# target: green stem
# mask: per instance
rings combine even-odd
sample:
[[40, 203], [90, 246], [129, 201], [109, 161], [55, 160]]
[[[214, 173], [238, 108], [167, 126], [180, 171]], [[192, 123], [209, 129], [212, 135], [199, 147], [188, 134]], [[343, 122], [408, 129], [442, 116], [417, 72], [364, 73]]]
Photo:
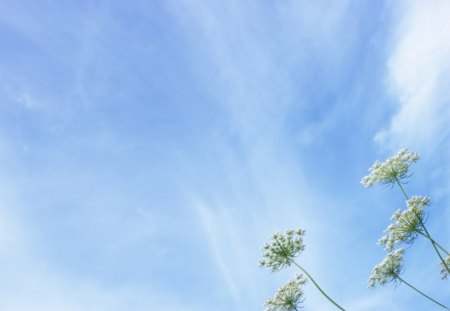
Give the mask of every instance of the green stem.
[[446, 253], [447, 256], [450, 256], [450, 253], [437, 242], [433, 239], [430, 237], [429, 237], [421, 231], [417, 231], [418, 233], [429, 240], [437, 246], [442, 252]]
[[407, 202], [409, 199], [409, 198], [400, 182], [399, 182], [398, 178], [395, 178], [396, 182], [404, 196]]
[[424, 229], [425, 233], [430, 241], [444, 267], [445, 267], [448, 273], [450, 274], [450, 269], [446, 263], [438, 249], [437, 249], [435, 241], [431, 238], [431, 236], [425, 226], [422, 220], [420, 219], [419, 218], [422, 228]]
[[292, 259], [292, 263], [299, 268], [302, 272], [306, 274], [311, 281], [322, 294], [323, 295], [334, 305], [339, 309], [343, 311], [347, 311], [343, 308], [330, 297], [326, 294], [314, 279], [308, 272], [293, 260]]
[[[320, 292], [333, 304], [338, 308], [343, 311], [347, 311], [338, 304], [330, 297], [326, 294], [314, 279], [309, 273], [292, 259], [290, 259], [290, 262], [296, 266], [303, 272], [304, 272], [313, 283]], [[280, 242], [276, 237], [275, 240], [280, 248], [283, 250], [285, 250], [284, 246]]]
[[[421, 218], [419, 216], [419, 219], [421, 226], [424, 230], [427, 238], [431, 243], [435, 251], [443, 265], [449, 274], [450, 274], [450, 269], [443, 258], [441, 254], [437, 248], [437, 243], [432, 238], [427, 229]], [[396, 179], [395, 177], [396, 182], [403, 194], [407, 202], [409, 198], [400, 182], [397, 177]], [[445, 252], [448, 254], [447, 250]], [[443, 249], [442, 247], [439, 248]]]
[[406, 281], [398, 275], [395, 276], [402, 282], [408, 286], [412, 289], [426, 298], [438, 305], [447, 310], [450, 310], [450, 308], [449, 308], [441, 303], [432, 298], [421, 291]]

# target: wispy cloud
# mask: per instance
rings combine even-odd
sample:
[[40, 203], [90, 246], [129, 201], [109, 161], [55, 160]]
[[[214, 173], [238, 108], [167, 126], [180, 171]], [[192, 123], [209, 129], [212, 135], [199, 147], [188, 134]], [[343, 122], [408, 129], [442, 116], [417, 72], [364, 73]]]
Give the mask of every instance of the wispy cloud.
[[[289, 278], [293, 270], [274, 275], [257, 268], [261, 246], [273, 231], [300, 227], [306, 230], [307, 249], [299, 259], [331, 293], [343, 296], [342, 275], [362, 283], [348, 286], [355, 290], [343, 298], [361, 310], [379, 309], [390, 296], [365, 297], [365, 274], [355, 272], [356, 266], [367, 269], [367, 255], [349, 267], [347, 259], [362, 249], [366, 255], [366, 226], [373, 226], [372, 210], [363, 210], [357, 197], [358, 179], [347, 181], [355, 163], [366, 155], [355, 141], [371, 139], [364, 133], [354, 138], [359, 119], [373, 119], [357, 101], [372, 85], [372, 76], [361, 68], [368, 48], [378, 51], [364, 42], [374, 34], [382, 4], [374, 8], [346, 0], [333, 2], [296, 0], [260, 2], [198, 0], [137, 2], [124, 2], [25, 7], [16, 1], [0, 3], [0, 19], [9, 32], [6, 58], [0, 65], [1, 94], [5, 100], [0, 137], [0, 202], [0, 259], [8, 274], [0, 283], [1, 310], [211, 310], [259, 310], [264, 300]], [[395, 97], [406, 97], [398, 114], [378, 139], [388, 143], [409, 132], [397, 129], [396, 123], [409, 125], [406, 115], [429, 122], [437, 115], [441, 117], [434, 128], [419, 133], [424, 138], [437, 134], [441, 142], [445, 95], [435, 95], [444, 88], [440, 81], [447, 45], [424, 36], [427, 48], [413, 50], [415, 38], [447, 24], [442, 18], [426, 22], [432, 26], [414, 26], [419, 14], [434, 15], [434, 6], [421, 14], [419, 2], [403, 16], [390, 64], [392, 87]], [[327, 310], [332, 308], [310, 285], [306, 304], [313, 309]], [[433, 46], [440, 51], [437, 58], [421, 60]], [[425, 109], [426, 98], [436, 99], [430, 111]], [[428, 62], [436, 69], [426, 78]], [[363, 291], [362, 299], [354, 300], [355, 292]]]
[[3, 286], [0, 305], [1, 309], [7, 311], [24, 311], [28, 310], [51, 311], [63, 310], [70, 311], [93, 310], [158, 310], [164, 311], [175, 310], [199, 310], [199, 306], [193, 306], [185, 301], [181, 301], [172, 293], [168, 295], [159, 289], [157, 285], [143, 287], [130, 285], [122, 285], [110, 286], [98, 283], [91, 279], [68, 274], [48, 266], [42, 261], [35, 257], [30, 257], [25, 261], [23, 256], [12, 265], [7, 265], [9, 272], [2, 271], [3, 275], [8, 278], [9, 282]]
[[199, 200], [193, 201], [193, 207], [201, 221], [202, 226], [212, 252], [213, 257], [219, 268], [223, 278], [227, 285], [228, 291], [230, 296], [236, 304], [239, 298], [238, 290], [231, 274], [232, 267], [229, 266], [226, 259], [227, 255], [223, 246], [233, 241], [227, 241], [227, 237], [231, 232], [232, 228], [225, 226], [221, 221], [220, 224], [212, 210]]
[[27, 233], [25, 232], [17, 206], [18, 206], [17, 199], [17, 190], [11, 183], [4, 179], [0, 177], [0, 254], [0, 261], [6, 257], [10, 256], [11, 254], [15, 254], [22, 249], [26, 240]]
[[[344, 26], [349, 4], [345, 1], [334, 2], [332, 9], [324, 11], [321, 7], [327, 4], [312, 5], [307, 2], [290, 1], [272, 4], [267, 7], [248, 3], [237, 2], [221, 3], [210, 1], [188, 1], [172, 3], [171, 9], [181, 24], [188, 39], [195, 48], [190, 55], [194, 68], [212, 91], [209, 95], [214, 103], [225, 108], [231, 121], [230, 128], [245, 142], [270, 141], [278, 140], [287, 117], [293, 108], [300, 111], [311, 105], [303, 99], [309, 90], [302, 75], [308, 75], [315, 66], [327, 73], [324, 78], [331, 80], [338, 76], [346, 50], [352, 43], [352, 37]], [[296, 125], [300, 128], [307, 127], [306, 121], [303, 117]], [[339, 46], [344, 41], [347, 46]]]
[[[37, 210], [40, 203], [30, 204], [24, 195], [26, 191], [21, 187], [20, 178], [14, 179], [2, 172], [0, 179], [0, 270], [5, 281], [1, 281], [0, 309], [7, 311], [37, 310], [48, 311], [65, 310], [69, 311], [98, 310], [197, 310], [201, 307], [180, 299], [174, 293], [166, 291], [154, 280], [144, 285], [135, 280], [112, 283], [106, 281], [91, 271], [79, 270], [68, 262], [58, 262], [64, 251], [60, 252], [58, 256], [52, 256], [52, 247], [47, 244], [45, 234], [40, 229], [42, 220], [30, 219], [31, 205]], [[97, 223], [89, 234], [89, 223], [78, 206], [72, 209], [70, 219], [72, 224], [77, 223], [83, 227], [78, 230], [71, 230], [71, 238], [83, 239], [84, 232], [88, 234], [88, 239], [97, 250], [100, 248], [110, 256], [120, 257], [120, 255], [130, 251], [129, 246], [139, 241], [148, 240], [149, 236], [154, 236], [158, 227], [155, 223], [155, 218], [152, 212], [139, 208], [127, 206], [126, 211], [133, 209], [137, 213], [133, 216], [123, 210], [124, 214], [117, 215], [118, 210], [113, 207], [114, 203], [110, 202], [104, 205], [99, 202], [108, 198], [104, 194], [99, 196], [94, 208], [84, 211], [90, 214], [88, 218]], [[72, 243], [68, 235], [58, 241], [59, 251], [67, 247], [74, 251], [71, 256], [72, 263], [81, 261], [93, 252], [77, 248], [77, 243]], [[154, 251], [148, 253], [146, 266], [149, 270], [154, 257], [159, 255]], [[46, 208], [52, 209], [54, 218], [62, 210], [48, 205]], [[57, 239], [65, 233], [60, 229], [54, 238]], [[53, 189], [59, 188], [47, 181], [45, 185]], [[107, 206], [107, 210], [98, 210], [99, 205]], [[74, 194], [73, 190], [63, 193], [67, 195]], [[89, 204], [93, 202], [92, 197], [85, 202]], [[101, 266], [109, 265], [104, 259]], [[45, 190], [39, 195], [46, 197]], [[21, 178], [33, 178], [29, 175]], [[51, 226], [48, 221], [45, 226]], [[60, 182], [63, 178], [56, 178]], [[107, 229], [108, 223], [112, 226]], [[79, 195], [86, 198], [89, 196]], [[88, 244], [85, 240], [84, 245]]]
[[[353, 34], [345, 23], [351, 11], [346, 1], [335, 3], [336, 8], [323, 15], [323, 7], [294, 1], [274, 4], [273, 11], [264, 11], [259, 7], [243, 2], [222, 3], [203, 1], [187, 1], [172, 4], [171, 8], [194, 49], [187, 51], [202, 82], [202, 86], [209, 90], [210, 105], [217, 105], [224, 113], [225, 122], [214, 129], [216, 135], [209, 141], [204, 141], [202, 147], [215, 164], [201, 168], [205, 171], [216, 170], [220, 172], [210, 187], [197, 188], [192, 181], [190, 191], [197, 199], [192, 206], [202, 224], [213, 258], [232, 297], [238, 302], [234, 307], [242, 306], [251, 302], [248, 298], [254, 291], [258, 278], [253, 273], [258, 260], [258, 240], [262, 241], [272, 231], [301, 226], [308, 231], [308, 251], [302, 257], [302, 262], [322, 277], [323, 282], [339, 277], [339, 272], [326, 265], [327, 260], [338, 253], [344, 257], [339, 248], [346, 243], [345, 239], [335, 241], [331, 247], [327, 241], [331, 232], [340, 233], [350, 224], [342, 220], [345, 210], [341, 210], [339, 199], [327, 197], [311, 188], [303, 171], [304, 162], [293, 149], [292, 135], [298, 135], [296, 131], [306, 131], [305, 143], [320, 139], [324, 128], [329, 129], [328, 121], [338, 123], [337, 119], [342, 115], [339, 101], [327, 103], [324, 119], [310, 120], [302, 115], [301, 111], [314, 110], [318, 104], [311, 95], [311, 102], [305, 100], [310, 91], [301, 74], [308, 76], [314, 70], [321, 71], [328, 82], [338, 79], [347, 56], [345, 48], [353, 46]], [[299, 112], [294, 132], [288, 130], [287, 121], [293, 110]], [[322, 297], [311, 299], [311, 306], [327, 306]], [[280, 284], [280, 279], [268, 285]], [[318, 78], [314, 82], [326, 84]], [[239, 236], [238, 240], [229, 236]]]
[[448, 146], [448, 142], [450, 130], [450, 93], [447, 82], [450, 76], [450, 21], [448, 17], [450, 13], [450, 2], [438, 0], [436, 1], [410, 1], [401, 11], [393, 40], [393, 50], [389, 60], [389, 79], [392, 93], [395, 99], [399, 104], [397, 111], [391, 119], [388, 128], [377, 133], [374, 140], [384, 146], [395, 149], [401, 146], [408, 146], [432, 151], [436, 148], [445, 148], [442, 144]]

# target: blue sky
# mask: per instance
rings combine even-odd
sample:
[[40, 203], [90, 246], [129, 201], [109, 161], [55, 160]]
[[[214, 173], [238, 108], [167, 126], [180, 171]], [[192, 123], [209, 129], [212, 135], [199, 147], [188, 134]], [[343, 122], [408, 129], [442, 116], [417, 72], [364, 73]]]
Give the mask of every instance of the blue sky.
[[[4, 1], [0, 3], [0, 297], [1, 311], [38, 310], [171, 310], [263, 310], [262, 303], [294, 275], [295, 269], [274, 275], [258, 267], [262, 246], [271, 233], [291, 228], [306, 229], [306, 249], [299, 260], [331, 295], [349, 310], [430, 310], [434, 307], [403, 286], [367, 289], [367, 280], [373, 266], [385, 257], [377, 243], [393, 212], [404, 204], [397, 189], [364, 189], [359, 182], [375, 159], [383, 160], [405, 145], [422, 156], [407, 187], [410, 193], [432, 196], [428, 225], [443, 244], [450, 245], [450, 135], [450, 5], [446, 0], [418, 1], [225, 1], [201, 0], [159, 1]], [[428, 244], [420, 240], [408, 252], [405, 278], [449, 305], [447, 282], [439, 281], [438, 264]], [[309, 283], [306, 292], [305, 310], [334, 310]]]

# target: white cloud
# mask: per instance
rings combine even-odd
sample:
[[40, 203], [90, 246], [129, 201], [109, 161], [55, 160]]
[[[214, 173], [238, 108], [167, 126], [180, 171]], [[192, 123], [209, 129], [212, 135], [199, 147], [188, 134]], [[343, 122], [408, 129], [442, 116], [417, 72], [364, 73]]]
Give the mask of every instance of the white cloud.
[[224, 229], [223, 224], [219, 223], [211, 209], [206, 206], [203, 202], [196, 200], [193, 204], [194, 209], [200, 219], [202, 226], [204, 230], [214, 258], [215, 263], [216, 263], [227, 286], [230, 295], [234, 301], [238, 301], [238, 291], [233, 277], [232, 276], [231, 271], [226, 260], [226, 254], [225, 254], [222, 246], [224, 242], [223, 239], [223, 231]]
[[20, 216], [16, 213], [15, 213], [17, 205], [16, 198], [16, 193], [10, 184], [0, 179], [0, 252], [0, 261], [4, 255], [17, 253], [16, 252], [22, 247], [25, 240], [25, 233], [20, 223]]
[[28, 92], [23, 92], [19, 97], [17, 100], [19, 104], [21, 104], [27, 108], [30, 109], [36, 109], [40, 108], [42, 104], [38, 101]]
[[433, 1], [411, 1], [409, 6], [405, 9], [397, 28], [393, 52], [389, 60], [389, 79], [393, 94], [397, 99], [400, 105], [398, 111], [392, 118], [388, 128], [377, 133], [375, 137], [375, 141], [386, 147], [395, 149], [406, 144], [411, 147], [433, 149], [437, 147], [447, 139], [450, 132], [450, 104], [450, 93], [448, 87], [450, 75], [450, 2], [443, 0], [435, 0]]
[[54, 311], [58, 310], [71, 311], [94, 310], [159, 310], [163, 311], [190, 310], [199, 310], [185, 302], [180, 301], [172, 294], [168, 295], [158, 290], [157, 286], [139, 287], [127, 285], [116, 285], [109, 287], [98, 284], [86, 278], [82, 278], [72, 275], [68, 275], [61, 271], [54, 271], [54, 269], [46, 269], [44, 264], [35, 258], [31, 258], [26, 262], [15, 263], [15, 270], [3, 274], [8, 278], [8, 284], [3, 284], [0, 304], [1, 311], [20, 311], [31, 310]]
[[[302, 93], [300, 82], [292, 79], [289, 66], [300, 72], [307, 63], [307, 55], [323, 54], [329, 67], [337, 72], [341, 59], [334, 54], [346, 54], [335, 44], [337, 40], [350, 41], [335, 34], [349, 32], [342, 25], [347, 12], [345, 2], [339, 2], [338, 10], [331, 10], [323, 15], [323, 11], [306, 4], [306, 14], [304, 6], [288, 1], [272, 15], [266, 16], [244, 4], [225, 6], [223, 4], [193, 1], [173, 5], [173, 10], [194, 45], [197, 53], [206, 56], [196, 63], [199, 71], [208, 63], [205, 83], [212, 92], [213, 102], [222, 104], [231, 121], [223, 132], [236, 134], [238, 142], [233, 146], [226, 140], [202, 145], [214, 161], [225, 170], [220, 181], [221, 189], [188, 189], [192, 193], [196, 193], [193, 208], [201, 222], [214, 261], [230, 294], [241, 305], [251, 301], [256, 301], [250, 309], [263, 302], [265, 294], [260, 292], [254, 300], [248, 298], [264, 286], [275, 286], [282, 284], [266, 271], [260, 271], [258, 277], [252, 274], [259, 258], [252, 259], [260, 246], [256, 241], [275, 231], [300, 226], [308, 231], [308, 251], [301, 257], [305, 266], [318, 273], [326, 273], [319, 267], [326, 266], [329, 259], [336, 255], [335, 251], [344, 241], [337, 241], [323, 253], [320, 247], [327, 243], [327, 231], [334, 229], [340, 233], [345, 227], [337, 217], [327, 218], [322, 216], [328, 211], [336, 212], [339, 205], [336, 199], [332, 202], [309, 187], [301, 170], [301, 159], [296, 158], [283, 132], [284, 122], [292, 106], [307, 106], [311, 104], [300, 100], [297, 96]], [[310, 141], [327, 125], [321, 124], [311, 129]], [[268, 17], [274, 24], [274, 29], [257, 20]], [[332, 270], [323, 280], [336, 278], [341, 271]], [[328, 306], [321, 296], [311, 305]], [[272, 279], [263, 284], [257, 281], [266, 275]], [[253, 12], [244, 17], [242, 12]], [[211, 71], [217, 74], [211, 79]], [[233, 215], [233, 207], [238, 211]], [[241, 239], [233, 239], [235, 234]], [[248, 199], [240, 201], [241, 196]], [[317, 32], [318, 19], [320, 28]], [[252, 201], [251, 197], [259, 198]]]
[[25, 220], [21, 218], [18, 212], [14, 213], [15, 209], [20, 210], [20, 202], [13, 188], [0, 181], [0, 271], [2, 275], [0, 299], [0, 309], [6, 311], [24, 311], [28, 310], [45, 311], [123, 310], [159, 310], [163, 311], [192, 310], [199, 310], [199, 308], [180, 301], [172, 293], [168, 293], [160, 289], [157, 284], [147, 283], [143, 286], [138, 284], [131, 284], [124, 282], [118, 282], [114, 284], [107, 284], [85, 274], [78, 274], [63, 270], [51, 264], [49, 260], [40, 255], [38, 250], [40, 247], [36, 232], [29, 229]]
[[[330, 10], [330, 3], [322, 2], [311, 4], [306, 1], [291, 1], [275, 2], [269, 6], [270, 12], [266, 12], [264, 8], [257, 4], [232, 1], [225, 4], [212, 1], [176, 1], [170, 8], [197, 50], [191, 60], [195, 65], [195, 71], [205, 67], [208, 87], [211, 91], [211, 101], [223, 105], [229, 114], [231, 130], [247, 143], [251, 142], [278, 140], [281, 129], [292, 108], [307, 107], [312, 104], [301, 100], [302, 94], [309, 91], [303, 89], [302, 76], [306, 77], [311, 64], [311, 59], [319, 56], [329, 76], [340, 75], [339, 70], [343, 59], [347, 54], [352, 38], [349, 31], [344, 27], [348, 11], [348, 1], [338, 1], [333, 3]], [[197, 59], [199, 54], [206, 56]]]

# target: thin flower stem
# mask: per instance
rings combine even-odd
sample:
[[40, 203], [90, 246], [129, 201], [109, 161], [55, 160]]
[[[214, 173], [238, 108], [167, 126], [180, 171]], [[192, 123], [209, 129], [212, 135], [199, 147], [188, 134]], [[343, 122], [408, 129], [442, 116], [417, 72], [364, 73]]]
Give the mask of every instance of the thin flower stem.
[[432, 298], [421, 291], [406, 281], [398, 275], [396, 275], [396, 278], [408, 286], [415, 291], [431, 301], [438, 305], [447, 310], [450, 310], [450, 308], [449, 308], [441, 303]]
[[398, 178], [395, 178], [396, 182], [404, 196], [407, 201], [409, 200], [409, 198], [400, 182], [399, 182]]
[[421, 231], [417, 231], [418, 233], [429, 240], [437, 246], [442, 252], [446, 253], [447, 256], [450, 256], [450, 253], [437, 242], [432, 238], [427, 236], [426, 234]]
[[438, 249], [437, 249], [435, 241], [431, 238], [431, 236], [425, 226], [422, 220], [420, 219], [419, 218], [422, 228], [424, 229], [425, 233], [428, 237], [439, 258], [443, 265], [446, 269], [449, 274], [450, 274], [450, 269], [447, 264], [446, 264], [444, 259]]
[[296, 266], [303, 272], [304, 272], [316, 287], [329, 301], [339, 309], [343, 311], [347, 311], [343, 308], [330, 297], [326, 294], [314, 279], [308, 272], [293, 260], [292, 259], [292, 263]]
[[[294, 260], [291, 257], [289, 261], [296, 266], [303, 272], [307, 275], [307, 276], [321, 293], [333, 304], [338, 308], [343, 311], [347, 311], [338, 304], [330, 297], [326, 294], [314, 279], [309, 273]], [[281, 249], [285, 249], [284, 247], [276, 237], [275, 240]]]
[[[424, 230], [427, 238], [431, 243], [435, 251], [443, 265], [449, 274], [450, 274], [450, 268], [449, 268], [441, 254], [437, 248], [436, 244], [438, 244], [432, 238], [427, 229], [421, 218], [419, 216], [419, 219], [421, 226]], [[407, 202], [409, 198], [406, 192], [398, 179], [399, 178], [395, 178], [396, 182], [403, 194]], [[448, 254], [447, 250], [445, 252]]]

